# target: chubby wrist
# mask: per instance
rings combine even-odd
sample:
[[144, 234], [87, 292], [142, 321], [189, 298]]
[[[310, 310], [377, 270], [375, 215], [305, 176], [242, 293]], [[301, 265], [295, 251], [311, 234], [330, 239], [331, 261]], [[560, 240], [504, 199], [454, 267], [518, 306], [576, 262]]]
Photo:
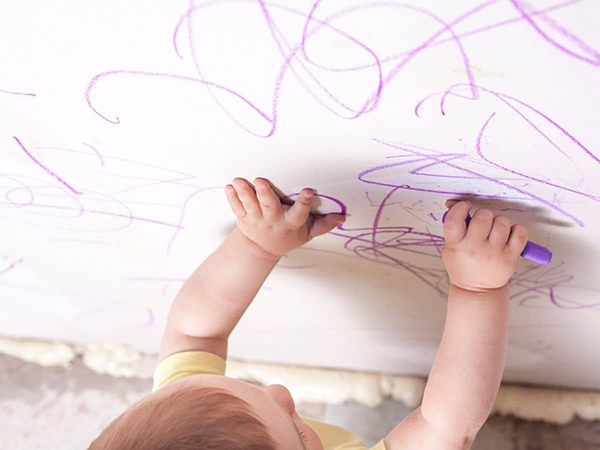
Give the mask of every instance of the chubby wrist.
[[459, 286], [451, 282], [451, 288], [467, 293], [480, 294], [484, 295], [498, 292], [499, 293], [510, 290], [508, 283], [500, 287], [496, 288], [475, 288], [477, 287], [468, 288]]
[[493, 304], [499, 302], [504, 303], [508, 303], [510, 296], [509, 287], [508, 289], [508, 283], [501, 287], [492, 289], [471, 290], [460, 287], [453, 284], [450, 287], [450, 291], [448, 297], [449, 302], [481, 302]]
[[229, 237], [232, 241], [240, 250], [249, 254], [261, 260], [274, 262], [278, 262], [281, 258], [281, 256], [274, 255], [261, 248], [261, 247], [251, 240], [241, 232], [237, 226], [230, 235]]

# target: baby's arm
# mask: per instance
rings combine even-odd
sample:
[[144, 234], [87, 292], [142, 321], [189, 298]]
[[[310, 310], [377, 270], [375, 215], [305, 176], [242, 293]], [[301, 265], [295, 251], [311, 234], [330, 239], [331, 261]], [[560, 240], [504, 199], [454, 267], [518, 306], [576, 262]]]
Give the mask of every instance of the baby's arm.
[[499, 388], [505, 364], [509, 299], [509, 289], [506, 285], [498, 289], [482, 293], [474, 292], [451, 286], [448, 301], [446, 323], [442, 340], [432, 369], [429, 376], [421, 408], [421, 413], [430, 423], [464, 437], [466, 443], [472, 443], [477, 433], [487, 419]]
[[227, 238], [196, 270], [183, 285], [171, 307], [159, 355], [160, 360], [174, 353], [194, 350], [214, 353], [226, 359], [228, 338], [262, 285], [281, 257], [315, 237], [326, 233], [345, 219], [340, 213], [316, 217], [310, 213], [313, 196], [313, 190], [303, 189], [293, 205], [282, 204], [279, 198], [266, 179], [258, 178], [254, 181], [256, 188], [242, 178], [235, 178], [233, 185], [227, 185], [225, 190], [230, 205], [237, 218], [237, 226]]
[[172, 304], [168, 318], [159, 356], [161, 360], [174, 353], [194, 350], [214, 353], [226, 360], [227, 354], [227, 341], [229, 336], [279, 259], [262, 251], [244, 236], [236, 227], [221, 245], [198, 267], [183, 285]]
[[471, 206], [468, 202], [461, 202], [452, 207], [444, 226], [446, 241], [443, 253], [443, 259], [451, 280], [447, 309], [446, 323], [441, 343], [425, 389], [422, 405], [412, 413], [389, 434], [386, 440], [389, 450], [414, 448], [441, 449], [469, 449], [477, 433], [488, 417], [498, 391], [505, 363], [509, 299], [508, 280], [514, 271], [520, 254], [527, 240], [526, 229], [518, 224], [511, 228], [507, 217], [493, 215], [489, 209], [478, 210], [466, 230], [465, 219]]

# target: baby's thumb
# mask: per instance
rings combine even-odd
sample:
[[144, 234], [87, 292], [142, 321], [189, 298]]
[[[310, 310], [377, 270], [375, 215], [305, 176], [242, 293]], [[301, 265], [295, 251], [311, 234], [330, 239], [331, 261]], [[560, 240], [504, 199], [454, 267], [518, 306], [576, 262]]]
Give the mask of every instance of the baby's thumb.
[[345, 221], [345, 217], [343, 214], [339, 214], [330, 214], [323, 216], [317, 217], [314, 222], [311, 229], [310, 234], [310, 239], [328, 232]]

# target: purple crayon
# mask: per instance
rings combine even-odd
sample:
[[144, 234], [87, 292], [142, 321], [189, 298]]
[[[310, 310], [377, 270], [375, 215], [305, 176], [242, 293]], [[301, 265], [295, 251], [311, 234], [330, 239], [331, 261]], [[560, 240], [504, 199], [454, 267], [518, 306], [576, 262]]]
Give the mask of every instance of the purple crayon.
[[[547, 248], [537, 244], [528, 240], [520, 256], [533, 262], [543, 265], [547, 264], [551, 261], [552, 257], [552, 252]], [[442, 217], [442, 223], [444, 223], [446, 217], [449, 211], [446, 211]], [[467, 215], [466, 219], [467, 227], [472, 217], [468, 216]]]

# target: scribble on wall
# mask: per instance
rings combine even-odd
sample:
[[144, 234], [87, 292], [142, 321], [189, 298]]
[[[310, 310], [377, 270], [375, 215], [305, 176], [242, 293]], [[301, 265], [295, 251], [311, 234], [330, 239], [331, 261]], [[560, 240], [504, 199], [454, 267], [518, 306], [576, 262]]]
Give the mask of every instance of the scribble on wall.
[[[61, 142], [36, 137], [36, 132], [6, 127], [4, 148], [8, 168], [0, 171], [3, 223], [30, 232], [48, 233], [48, 244], [88, 251], [91, 257], [106, 250], [175, 259], [178, 251], [205, 237], [194, 222], [199, 214], [225, 202], [223, 187], [231, 180], [209, 180], [176, 160], [157, 164], [101, 142], [102, 133], [127, 136], [133, 109], [121, 111], [109, 94], [128, 99], [147, 114], [165, 114], [149, 87], [173, 86], [190, 96], [186, 111], [197, 109], [202, 120], [208, 116], [254, 144], [271, 145], [296, 123], [288, 117], [298, 96], [343, 130], [359, 131], [366, 144], [359, 164], [335, 147], [344, 169], [344, 189], [321, 188], [316, 195], [327, 212], [360, 213], [329, 233], [327, 249], [309, 244], [296, 252], [310, 256], [310, 260], [283, 259], [277, 269], [302, 276], [320, 270], [320, 258], [333, 256], [358, 265], [367, 262], [374, 272], [401, 274], [440, 303], [448, 296], [448, 278], [441, 261], [443, 199], [450, 197], [468, 197], [524, 220], [550, 218], [582, 236], [595, 228], [600, 198], [597, 179], [600, 156], [590, 139], [551, 102], [556, 93], [514, 88], [510, 77], [519, 78], [519, 63], [501, 68], [508, 78], [494, 81], [483, 75], [477, 47], [470, 44], [480, 39], [510, 37], [517, 31], [523, 47], [531, 47], [531, 65], [536, 65], [537, 51], [590, 72], [600, 69], [600, 53], [586, 36], [584, 27], [561, 18], [596, 6], [579, 0], [539, 2], [516, 0], [464, 0], [449, 10], [432, 2], [346, 2], [339, 0], [316, 0], [304, 4], [257, 0], [193, 0], [164, 23], [170, 60], [149, 59], [143, 64], [96, 64], [70, 87], [87, 116], [100, 130], [97, 135], [71, 130], [75, 138]], [[523, 262], [510, 280], [512, 305], [525, 316], [533, 310], [563, 316], [600, 309], [600, 289], [583, 281], [568, 256], [558, 253], [548, 267]], [[87, 304], [78, 297], [60, 318], [79, 332], [141, 333], [161, 326], [161, 312], [144, 299], [105, 296]], [[31, 307], [52, 315], [52, 302], [40, 306], [48, 295], [75, 295], [60, 286], [39, 287], [21, 281], [34, 254], [3, 251], [0, 261], [0, 289], [31, 291]], [[119, 287], [147, 287], [168, 303], [187, 277], [183, 272], [163, 274], [158, 263], [155, 273], [119, 272]], [[222, 35], [206, 36], [203, 24], [218, 20], [237, 7], [247, 20], [232, 41], [236, 45], [256, 46], [245, 65], [227, 53], [228, 24], [223, 23]], [[0, 98], [26, 111], [45, 101], [49, 91], [0, 79]], [[306, 328], [244, 325], [239, 329], [273, 334], [305, 331], [353, 333], [336, 323], [329, 327], [306, 324]], [[391, 103], [403, 112], [400, 119], [419, 123], [434, 136], [406, 137], [392, 127], [398, 117], [385, 116]], [[420, 32], [385, 40], [381, 31], [389, 20], [400, 17], [420, 23]], [[437, 58], [449, 54], [457, 70], [437, 72], [434, 87], [428, 84], [434, 77], [419, 73], [419, 63]], [[547, 342], [540, 337], [512, 338], [533, 352], [548, 350]], [[468, 117], [455, 132], [462, 142], [446, 142], [441, 121], [457, 123]], [[394, 344], [430, 347], [440, 340], [430, 334]], [[557, 325], [547, 320], [514, 325], [515, 330], [529, 330]], [[374, 118], [391, 125], [387, 134], [363, 125]], [[503, 151], [507, 129], [514, 130], [517, 150]], [[403, 82], [418, 92], [408, 100], [396, 97]], [[121, 84], [139, 80], [143, 95], [137, 97]], [[282, 294], [267, 284], [260, 293], [274, 298]], [[207, 57], [207, 48], [222, 56], [222, 62]], [[282, 200], [292, 202], [298, 192], [291, 189]], [[573, 90], [596, 92], [591, 86], [574, 86]], [[366, 332], [394, 333], [391, 327]], [[198, 154], [198, 161], [221, 156]], [[196, 105], [198, 92], [206, 102]]]

